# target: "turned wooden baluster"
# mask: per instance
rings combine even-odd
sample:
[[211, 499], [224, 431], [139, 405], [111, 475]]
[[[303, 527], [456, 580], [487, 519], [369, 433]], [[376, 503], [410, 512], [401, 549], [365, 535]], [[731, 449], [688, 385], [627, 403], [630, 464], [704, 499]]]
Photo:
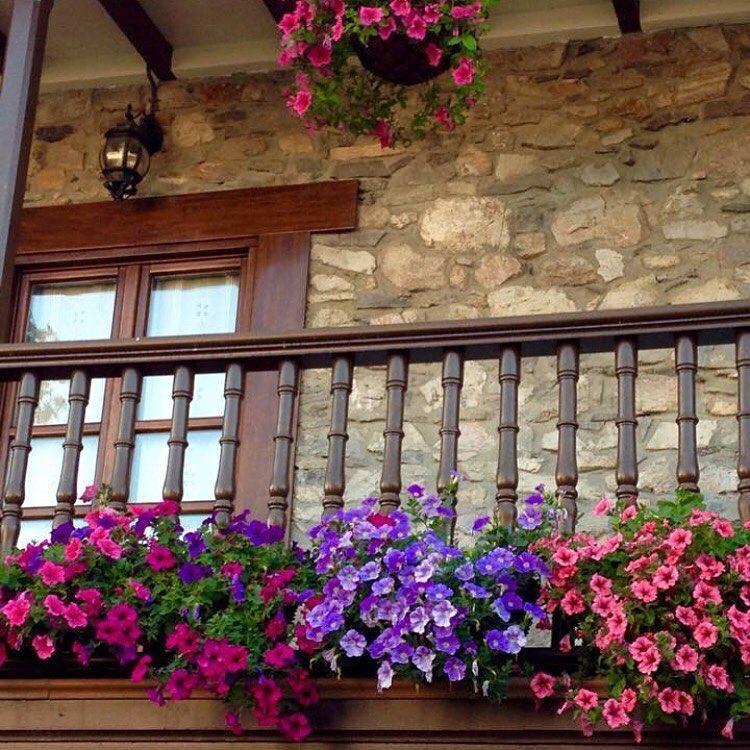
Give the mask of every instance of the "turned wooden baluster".
[[285, 528], [290, 488], [290, 481], [289, 477], [291, 469], [295, 402], [298, 391], [298, 364], [292, 360], [283, 360], [280, 365], [277, 391], [279, 396], [276, 434], [274, 438], [274, 458], [271, 484], [269, 490], [268, 513], [268, 524]]
[[736, 358], [738, 373], [738, 407], [737, 414], [738, 418], [739, 440], [738, 475], [739, 480], [738, 489], [738, 510], [740, 518], [744, 521], [750, 520], [750, 331], [741, 331], [737, 333], [736, 348]]
[[563, 522], [563, 532], [568, 533], [574, 532], [577, 516], [577, 489], [578, 473], [576, 449], [576, 438], [578, 426], [577, 417], [577, 384], [579, 373], [579, 346], [573, 342], [564, 342], [557, 347], [557, 378], [559, 395], [558, 430], [558, 446], [556, 472], [555, 476], [558, 496], [565, 511], [565, 518]]
[[193, 395], [194, 379], [192, 370], [185, 366], [178, 366], [175, 371], [172, 391], [173, 405], [170, 436], [168, 440], [168, 454], [165, 480], [163, 488], [163, 498], [180, 503], [184, 492], [184, 471], [185, 455], [188, 444], [187, 434], [188, 430], [189, 410]]
[[505, 347], [501, 350], [499, 375], [500, 387], [500, 416], [498, 429], [499, 437], [499, 448], [496, 481], [496, 515], [501, 524], [509, 526], [514, 524], [517, 513], [517, 490], [519, 478], [517, 452], [517, 438], [519, 430], [518, 419], [518, 394], [521, 362], [519, 350], [515, 347]]
[[380, 485], [380, 511], [386, 514], [400, 505], [400, 494], [402, 486], [401, 471], [401, 456], [403, 437], [403, 423], [406, 391], [408, 380], [408, 356], [401, 353], [391, 353], [388, 358], [386, 382], [386, 423], [384, 431], [384, 441], [383, 462]]
[[677, 473], [678, 487], [683, 490], [698, 492], [699, 470], [697, 448], [696, 380], [697, 362], [697, 349], [695, 337], [688, 334], [677, 336], [675, 342], [676, 368], [678, 383], [678, 414], [677, 418], [678, 430], [678, 458]]
[[22, 376], [17, 401], [17, 415], [15, 436], [10, 448], [9, 463], [5, 487], [1, 529], [0, 530], [0, 551], [6, 556], [17, 543], [19, 537], [23, 502], [25, 497], [25, 486], [28, 458], [31, 448], [31, 434], [35, 410], [38, 402], [39, 392], [39, 380], [35, 374], [28, 372]]
[[120, 414], [117, 437], [115, 444], [114, 460], [110, 485], [110, 505], [121, 512], [126, 509], [129, 496], [133, 453], [135, 446], [135, 423], [138, 404], [140, 400], [141, 386], [141, 377], [139, 372], [133, 368], [127, 368], [122, 372], [120, 391]]
[[635, 386], [637, 375], [637, 345], [634, 339], [621, 339], [616, 342], [615, 367], [618, 384], [618, 416], [616, 422], [618, 433], [618, 443], [616, 477], [617, 488], [616, 493], [618, 499], [624, 500], [629, 504], [634, 504], [638, 495], [638, 473], [636, 443], [636, 432], [637, 426], [635, 396]]
[[[457, 471], [458, 463], [458, 443], [460, 435], [459, 419], [460, 409], [460, 402], [464, 371], [462, 353], [455, 350], [448, 350], [443, 354], [442, 377], [443, 398], [440, 434], [441, 443], [439, 464], [437, 478], [437, 491], [442, 494], [452, 481]], [[455, 517], [445, 524], [443, 532], [448, 540], [452, 537], [455, 526]], [[456, 497], [452, 497], [452, 503], [455, 510]]]
[[236, 362], [227, 367], [225, 380], [224, 395], [225, 399], [219, 463], [215, 488], [214, 517], [216, 525], [220, 528], [226, 527], [234, 510], [236, 494], [236, 462], [239, 443], [239, 431], [241, 402], [244, 391], [244, 374], [242, 366]]
[[353, 370], [351, 357], [342, 356], [334, 358], [331, 377], [331, 398], [330, 429], [328, 435], [328, 455], [325, 479], [322, 518], [327, 518], [344, 505], [343, 495], [345, 490], [345, 460], [346, 452], [349, 399], [352, 388], [352, 376]]
[[86, 372], [79, 370], [72, 374], [69, 392], [69, 410], [66, 434], [63, 444], [63, 457], [60, 478], [56, 495], [57, 503], [53, 518], [53, 528], [72, 520], [77, 496], [78, 477], [80, 456], [83, 446], [82, 441], [86, 407], [89, 401], [90, 379]]

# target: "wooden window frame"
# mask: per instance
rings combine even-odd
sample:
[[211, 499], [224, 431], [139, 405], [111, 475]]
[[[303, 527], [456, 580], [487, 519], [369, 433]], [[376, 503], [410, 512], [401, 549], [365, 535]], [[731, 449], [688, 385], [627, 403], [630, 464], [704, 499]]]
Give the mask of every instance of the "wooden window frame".
[[[148, 297], [153, 277], [178, 273], [207, 273], [236, 267], [241, 272], [236, 331], [263, 334], [299, 330], [304, 327], [311, 232], [354, 230], [356, 223], [358, 185], [355, 180], [209, 193], [115, 203], [100, 203], [25, 209], [23, 213], [16, 267], [14, 336], [22, 341], [31, 283], [116, 277], [118, 285], [113, 326], [114, 338], [130, 338], [145, 335]], [[240, 426], [240, 451], [237, 475], [237, 509], [247, 508], [257, 517], [265, 517], [271, 470], [277, 375], [275, 371], [247, 374]], [[106, 441], [97, 463], [97, 481], [106, 480], [111, 472], [112, 447], [119, 417], [119, 378], [107, 380], [99, 441]], [[15, 385], [3, 388], [2, 446], [10, 442]], [[191, 419], [191, 429], [221, 427], [221, 419]], [[209, 511], [211, 502], [186, 502], [186, 512]], [[24, 518], [48, 517], [50, 508], [26, 508]], [[138, 422], [136, 432], [157, 430], [155, 422]], [[168, 421], [158, 427], [169, 430]]]

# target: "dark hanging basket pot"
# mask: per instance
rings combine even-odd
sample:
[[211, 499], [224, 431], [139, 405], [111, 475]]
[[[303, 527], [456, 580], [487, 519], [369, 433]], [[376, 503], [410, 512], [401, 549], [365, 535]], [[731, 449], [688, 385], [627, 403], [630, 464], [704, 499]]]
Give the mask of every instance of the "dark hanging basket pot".
[[[386, 41], [377, 36], [372, 38], [365, 45], [355, 39], [353, 45], [354, 49], [363, 67], [374, 75], [390, 83], [409, 86], [426, 82], [445, 72], [450, 66], [450, 59], [444, 55], [438, 66], [431, 66], [424, 51], [425, 44], [440, 42], [434, 35], [429, 35], [423, 40], [413, 40], [403, 34], [395, 33]], [[266, 6], [277, 24], [286, 13], [294, 12], [295, 0], [264, 0]]]
[[426, 44], [440, 42], [435, 36], [429, 35], [423, 40], [413, 40], [402, 34], [395, 33], [386, 41], [377, 36], [371, 39], [365, 44], [354, 42], [354, 48], [359, 59], [364, 68], [374, 75], [390, 83], [408, 86], [424, 83], [438, 76], [450, 67], [450, 60], [445, 54], [437, 66], [430, 65], [424, 49]]

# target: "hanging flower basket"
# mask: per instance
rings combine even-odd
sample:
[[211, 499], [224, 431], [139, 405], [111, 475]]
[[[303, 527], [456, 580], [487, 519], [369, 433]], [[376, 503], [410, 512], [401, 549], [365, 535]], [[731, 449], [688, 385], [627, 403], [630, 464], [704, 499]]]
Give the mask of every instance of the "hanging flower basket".
[[478, 40], [485, 29], [489, 8], [497, 0], [453, 0], [444, 3], [425, 0], [298, 0], [266, 0], [282, 34], [279, 63], [296, 71], [295, 81], [286, 93], [288, 108], [311, 130], [329, 127], [356, 135], [369, 134], [377, 136], [384, 147], [410, 141], [438, 129], [450, 131], [463, 122], [483, 91], [484, 67]]
[[366, 43], [355, 42], [354, 46], [358, 59], [366, 70], [386, 82], [403, 86], [412, 86], [428, 82], [448, 70], [450, 63], [450, 59], [444, 56], [436, 66], [431, 63], [425, 50], [426, 43], [435, 46], [442, 41], [432, 35], [423, 42], [417, 43], [403, 35], [395, 35], [385, 41], [379, 37], [373, 37]]

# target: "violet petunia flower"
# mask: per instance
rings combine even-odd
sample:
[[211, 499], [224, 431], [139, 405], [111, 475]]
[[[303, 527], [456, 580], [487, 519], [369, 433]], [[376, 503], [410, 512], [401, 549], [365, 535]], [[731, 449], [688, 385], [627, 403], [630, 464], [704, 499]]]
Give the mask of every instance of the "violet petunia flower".
[[339, 642], [341, 647], [348, 657], [358, 657], [362, 655], [367, 644], [366, 637], [354, 629], [350, 629], [342, 636]]
[[446, 661], [443, 667], [443, 670], [449, 681], [456, 682], [463, 680], [466, 673], [466, 665], [462, 660], [456, 657], [449, 657]]

